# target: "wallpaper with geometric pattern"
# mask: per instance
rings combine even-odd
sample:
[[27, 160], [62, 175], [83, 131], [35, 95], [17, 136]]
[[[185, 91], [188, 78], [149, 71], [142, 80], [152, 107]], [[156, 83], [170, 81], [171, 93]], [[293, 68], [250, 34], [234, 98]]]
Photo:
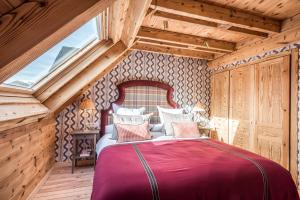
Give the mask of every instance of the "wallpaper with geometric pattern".
[[[174, 101], [182, 107], [186, 105], [191, 105], [200, 102], [205, 106], [206, 112], [205, 114], [208, 118], [210, 110], [210, 73], [205, 60], [167, 55], [140, 51], [133, 51], [107, 75], [96, 82], [86, 93], [82, 95], [74, 102], [59, 113], [56, 119], [56, 161], [67, 161], [71, 159], [72, 146], [72, 142], [70, 133], [75, 129], [79, 129], [83, 127], [83, 113], [79, 112], [79, 108], [80, 102], [87, 98], [92, 99], [98, 111], [103, 109], [107, 109], [111, 102], [115, 101], [118, 96], [116, 88], [116, 85], [125, 81], [132, 80], [153, 80], [167, 83], [174, 88]], [[92, 120], [99, 123], [99, 111], [97, 116]], [[82, 147], [84, 143], [78, 145]]]

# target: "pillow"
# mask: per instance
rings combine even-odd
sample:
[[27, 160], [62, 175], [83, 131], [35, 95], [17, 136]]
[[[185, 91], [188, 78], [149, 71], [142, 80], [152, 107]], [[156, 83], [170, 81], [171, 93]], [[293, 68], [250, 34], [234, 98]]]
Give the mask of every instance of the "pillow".
[[193, 118], [192, 114], [174, 114], [162, 112], [162, 115], [165, 121], [164, 126], [166, 133], [166, 135], [173, 136], [174, 136], [174, 133], [172, 125], [173, 122], [192, 122], [192, 118]]
[[173, 122], [172, 125], [174, 133], [174, 136], [177, 138], [196, 138], [200, 136], [200, 133], [198, 127], [197, 122]]
[[150, 131], [150, 132], [152, 139], [159, 138], [157, 137], [165, 136], [165, 135], [164, 131], [157, 131], [159, 132], [155, 131]]
[[150, 124], [150, 131], [156, 132], [160, 132], [164, 131], [164, 127], [163, 124]]
[[122, 115], [143, 115], [146, 109], [145, 107], [137, 108], [128, 108], [122, 107], [118, 105], [113, 103], [112, 105], [113, 111], [114, 113]]
[[146, 120], [143, 124], [135, 125], [122, 124], [116, 123], [115, 125], [118, 133], [118, 137], [117, 142], [122, 142], [139, 141], [151, 139], [151, 136], [149, 130], [149, 124]]
[[162, 112], [174, 114], [183, 114], [184, 110], [185, 109], [173, 109], [163, 108], [159, 106], [157, 106], [158, 111], [159, 113], [160, 121], [163, 125], [164, 123], [164, 115], [163, 117]]
[[105, 126], [105, 134], [113, 133], [114, 126], [112, 125], [114, 124], [110, 124], [110, 125]]
[[[148, 123], [148, 127], [149, 129], [149, 125], [150, 119], [153, 114], [154, 113], [149, 113], [151, 114], [141, 115], [125, 115], [113, 114], [113, 123], [116, 124], [120, 124], [137, 125], [143, 124], [146, 120]], [[117, 140], [118, 138], [118, 133], [115, 126], [114, 125], [114, 129], [112, 134], [112, 138], [113, 140]]]

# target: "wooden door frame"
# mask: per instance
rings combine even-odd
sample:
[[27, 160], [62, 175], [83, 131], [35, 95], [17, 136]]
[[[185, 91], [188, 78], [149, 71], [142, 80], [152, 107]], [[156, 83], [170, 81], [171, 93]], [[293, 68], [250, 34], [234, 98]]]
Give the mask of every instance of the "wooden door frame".
[[291, 50], [290, 63], [291, 67], [290, 68], [290, 172], [297, 186], [298, 186], [298, 82], [299, 55], [299, 48], [295, 48]]

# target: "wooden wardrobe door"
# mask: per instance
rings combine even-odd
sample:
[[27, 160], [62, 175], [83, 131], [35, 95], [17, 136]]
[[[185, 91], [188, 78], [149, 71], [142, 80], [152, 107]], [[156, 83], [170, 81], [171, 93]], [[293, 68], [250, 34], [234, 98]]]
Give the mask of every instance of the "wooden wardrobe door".
[[224, 72], [215, 74], [212, 78], [212, 113], [211, 118], [215, 128], [216, 128], [217, 134], [217, 139], [226, 143], [228, 143], [228, 125], [229, 103], [229, 71]]
[[282, 57], [270, 60], [257, 64], [255, 68], [256, 89], [255, 118], [256, 119], [255, 126], [255, 152], [277, 162], [287, 169], [289, 168], [289, 110], [290, 88], [290, 62], [289, 56]]
[[254, 89], [255, 85], [254, 70], [254, 65], [244, 67], [235, 69], [230, 71], [230, 95], [229, 118], [229, 143], [247, 150], [253, 150], [254, 122], [254, 95], [255, 97]]

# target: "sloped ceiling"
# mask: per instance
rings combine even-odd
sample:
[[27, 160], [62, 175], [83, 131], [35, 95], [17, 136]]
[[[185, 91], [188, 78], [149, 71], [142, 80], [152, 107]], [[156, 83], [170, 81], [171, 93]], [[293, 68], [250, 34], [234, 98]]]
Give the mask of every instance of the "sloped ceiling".
[[[109, 34], [109, 40], [100, 43], [72, 64], [71, 70], [59, 74], [36, 91], [20, 91], [0, 88], [0, 125], [9, 121], [13, 124], [13, 118], [18, 119], [18, 123], [23, 123], [30, 115], [39, 118], [50, 113], [57, 112], [68, 102], [85, 90], [89, 83], [104, 75], [132, 49], [137, 49], [149, 51], [157, 51], [180, 55], [200, 57], [214, 60], [210, 62], [212, 66], [230, 60], [240, 46], [244, 39], [249, 42], [254, 42], [259, 45], [261, 41], [270, 41], [266, 44], [272, 44], [273, 39], [280, 43], [280, 41], [287, 42], [298, 39], [300, 34], [292, 34], [300, 32], [295, 24], [300, 25], [300, 17], [296, 17], [282, 21], [283, 17], [275, 18], [269, 14], [265, 16], [248, 10], [242, 10], [221, 5], [222, 1], [166, 0], [52, 0], [35, 0], [31, 1], [15, 0], [0, 0], [0, 83], [10, 77], [59, 41], [75, 30], [81, 25], [110, 7]], [[23, 112], [24, 104], [30, 105], [32, 109], [25, 116]], [[288, 30], [288, 41], [283, 37]], [[8, 104], [12, 107], [8, 110], [4, 108]], [[223, 40], [218, 39], [219, 35], [224, 35]], [[294, 14], [299, 9], [293, 9]], [[280, 0], [275, 1], [280, 5]], [[254, 4], [260, 4], [256, 0]], [[284, 10], [289, 8], [285, 5]], [[238, 8], [244, 6], [239, 4]], [[241, 56], [245, 55], [244, 50]], [[15, 116], [9, 118], [8, 115]]]
[[[27, 64], [36, 58], [60, 40], [75, 30], [81, 25], [107, 8], [107, 7], [120, 9], [119, 5], [122, 4], [122, 16], [115, 11], [115, 15], [113, 19], [120, 24], [127, 24], [124, 29], [119, 30], [118, 36], [113, 37], [114, 41], [110, 40], [102, 42], [85, 55], [73, 66], [71, 71], [67, 71], [63, 76], [58, 76], [55, 81], [51, 81], [39, 90], [34, 92], [0, 88], [0, 131], [2, 126], [6, 128], [5, 124], [14, 125], [20, 125], [27, 119], [32, 117], [36, 120], [48, 114], [58, 111], [64, 104], [75, 96], [80, 94], [87, 86], [91, 82], [104, 75], [126, 55], [134, 41], [135, 36], [137, 33], [151, 1], [128, 0], [87, 0], [83, 1], [79, 0], [51, 0], [41, 3], [41, 1], [21, 1], [16, 5], [10, 7], [5, 4], [10, 5], [8, 1], [0, 0], [1, 21], [0, 26], [0, 53], [1, 57], [0, 62], [0, 83], [9, 77], [14, 74]], [[17, 28], [13, 27], [17, 23]]]

